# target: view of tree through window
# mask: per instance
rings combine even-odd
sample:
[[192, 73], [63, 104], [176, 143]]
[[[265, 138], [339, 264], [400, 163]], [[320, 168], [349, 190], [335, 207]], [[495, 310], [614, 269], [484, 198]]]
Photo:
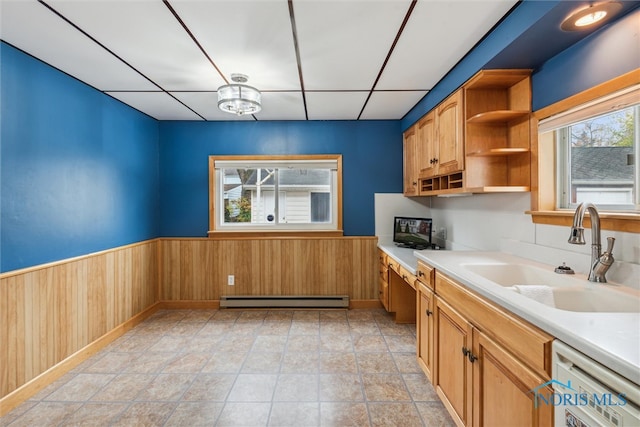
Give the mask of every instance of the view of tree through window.
[[579, 203], [588, 201], [600, 205], [608, 205], [614, 208], [632, 209], [638, 205], [636, 160], [638, 151], [638, 107], [637, 105], [587, 119], [557, 130], [561, 149], [564, 153], [560, 158], [566, 158], [566, 170], [566, 179], [561, 187], [562, 207], [571, 207]]

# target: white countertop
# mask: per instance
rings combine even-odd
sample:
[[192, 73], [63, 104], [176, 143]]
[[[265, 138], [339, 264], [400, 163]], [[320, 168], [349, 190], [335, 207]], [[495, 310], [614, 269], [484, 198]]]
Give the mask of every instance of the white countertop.
[[[398, 247], [391, 243], [382, 242], [378, 246], [412, 274], [416, 274], [418, 257], [445, 274], [490, 300], [500, 305], [595, 360], [637, 384], [640, 384], [640, 313], [591, 313], [575, 312], [556, 309], [544, 305], [471, 273], [459, 267], [460, 264], [501, 262], [506, 263], [529, 264], [553, 271], [554, 267], [527, 259], [499, 252], [416, 250]], [[576, 275], [576, 277], [586, 279], [585, 275]]]
[[427, 252], [438, 252], [438, 250], [427, 249], [423, 250], [417, 250], [399, 247], [392, 243], [383, 243], [378, 243], [378, 247], [382, 249], [385, 253], [396, 261], [413, 275], [417, 275], [417, 261], [416, 254]]
[[431, 250], [406, 252], [411, 250], [387, 245], [378, 245], [386, 252], [414, 274], [417, 266], [417, 257], [456, 281], [526, 320], [605, 366], [635, 383], [640, 385], [640, 313], [590, 313], [566, 311], [544, 305], [468, 271], [459, 265], [463, 264], [486, 263], [500, 263], [527, 264], [553, 270], [555, 266], [551, 266], [500, 252], [444, 251]]

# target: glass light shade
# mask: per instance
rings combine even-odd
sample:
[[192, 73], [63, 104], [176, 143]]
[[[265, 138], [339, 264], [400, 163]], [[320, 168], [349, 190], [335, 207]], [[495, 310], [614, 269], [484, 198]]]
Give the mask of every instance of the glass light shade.
[[603, 3], [595, 4], [588, 7], [574, 11], [561, 23], [561, 29], [565, 31], [577, 31], [592, 28], [592, 25], [609, 19], [622, 9], [622, 4], [617, 1], [611, 1]]
[[239, 115], [258, 113], [261, 109], [261, 95], [259, 91], [251, 86], [235, 83], [219, 87], [218, 90], [218, 107], [223, 111]]
[[587, 26], [595, 23], [601, 20], [607, 15], [607, 11], [596, 11], [596, 12], [588, 14], [580, 18], [575, 21], [575, 26], [580, 27]]

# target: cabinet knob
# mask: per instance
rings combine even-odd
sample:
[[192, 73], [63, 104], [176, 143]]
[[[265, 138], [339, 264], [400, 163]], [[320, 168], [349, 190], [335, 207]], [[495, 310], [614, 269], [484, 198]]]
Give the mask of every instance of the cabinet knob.
[[473, 355], [471, 351], [469, 351], [468, 354], [468, 358], [471, 363], [474, 363], [478, 358], [477, 356]]
[[438, 163], [438, 159], [436, 158], [433, 159], [435, 165], [435, 163]]
[[466, 347], [462, 347], [462, 352], [464, 356], [467, 356], [469, 354], [470, 350], [469, 351]]
[[426, 311], [426, 315], [429, 316], [430, 316], [434, 313], [430, 310], [428, 308]]
[[418, 271], [418, 276], [420, 277], [424, 276], [424, 273], [422, 271]]
[[413, 186], [417, 186], [417, 181], [413, 181], [412, 184]]

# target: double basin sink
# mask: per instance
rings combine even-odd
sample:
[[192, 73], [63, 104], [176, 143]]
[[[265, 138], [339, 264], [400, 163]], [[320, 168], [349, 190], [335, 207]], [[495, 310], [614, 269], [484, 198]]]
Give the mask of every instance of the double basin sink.
[[562, 274], [533, 265], [522, 264], [478, 263], [464, 263], [460, 267], [497, 285], [517, 291], [530, 298], [533, 293], [529, 292], [523, 292], [523, 288], [534, 287], [538, 290], [542, 289], [552, 295], [553, 305], [556, 309], [577, 312], [640, 313], [640, 291], [631, 288], [608, 283], [592, 283], [586, 280], [583, 275], [577, 276]]

